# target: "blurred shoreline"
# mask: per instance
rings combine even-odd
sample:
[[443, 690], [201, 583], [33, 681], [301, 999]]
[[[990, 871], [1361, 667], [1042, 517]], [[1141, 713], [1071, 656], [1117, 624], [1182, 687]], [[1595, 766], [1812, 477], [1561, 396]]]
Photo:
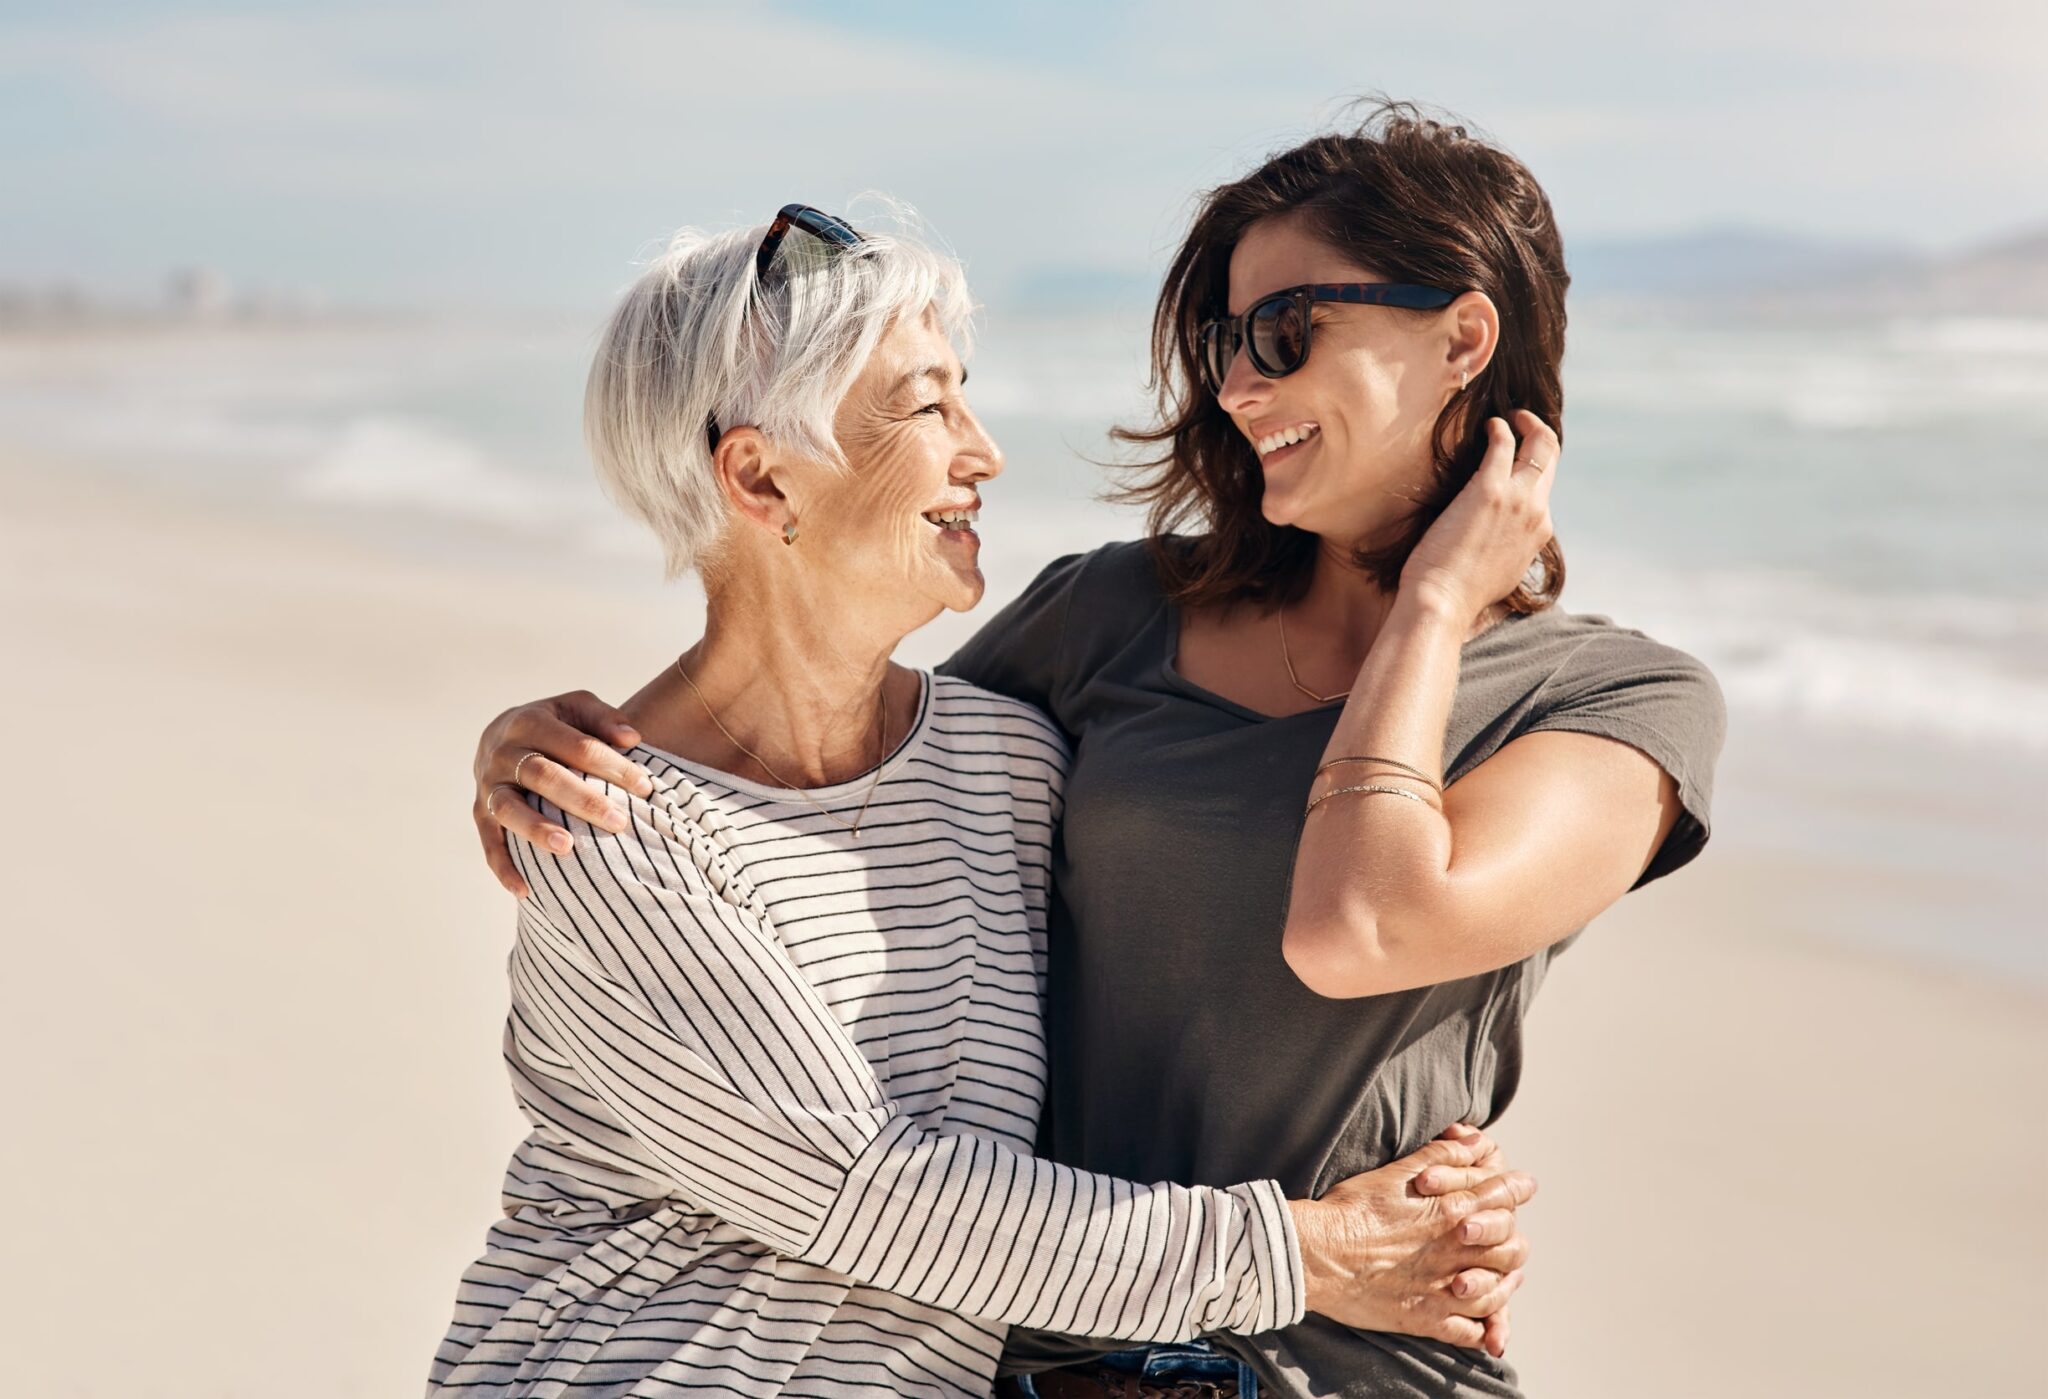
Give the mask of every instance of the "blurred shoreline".
[[[1856, 890], [1910, 877], [1896, 894], [1817, 899], [1806, 925], [1849, 944], [2048, 986], [2048, 956], [2029, 870], [2048, 834], [2048, 562], [2036, 545], [2048, 522], [2048, 483], [2032, 465], [2048, 436], [2033, 405], [2048, 388], [2048, 321], [1961, 319], [1875, 322], [1836, 335], [1594, 314], [1575, 320], [1568, 449], [1556, 507], [1571, 572], [1564, 605], [1640, 628], [1706, 659], [1730, 696], [1731, 734], [1718, 792], [1716, 841], [1798, 869], [1829, 867]], [[595, 325], [564, 317], [343, 318], [314, 325], [232, 320], [64, 335], [0, 334], [0, 449], [183, 510], [292, 530], [382, 558], [507, 582], [603, 592], [659, 616], [696, 606], [690, 584], [664, 589], [654, 542], [600, 497], [579, 442], [580, 389]], [[906, 642], [905, 660], [934, 664], [1053, 557], [1140, 531], [1137, 515], [1100, 504], [1108, 423], [1132, 419], [1142, 405], [1139, 325], [994, 312], [975, 365], [975, 401], [1008, 453], [1011, 467], [986, 493], [983, 560], [991, 587], [980, 615], [944, 617]]]
[[[0, 714], [24, 736], [4, 839], [16, 862], [17, 963], [0, 996], [0, 1051], [62, 1071], [29, 1074], [13, 1121], [17, 1144], [62, 1144], [63, 1171], [28, 1170], [42, 1208], [21, 1219], [17, 1249], [45, 1264], [0, 1288], [0, 1306], [42, 1344], [15, 1358], [22, 1393], [191, 1396], [274, 1392], [279, 1374], [308, 1399], [404, 1392], [419, 1384], [461, 1268], [477, 1250], [518, 1125], [498, 1057], [511, 906], [484, 871], [468, 821], [468, 758], [481, 723], [508, 702], [575, 686], [621, 695], [696, 625], [692, 591], [531, 571], [517, 552], [451, 564], [284, 521], [249, 502], [228, 509], [0, 450], [0, 571], [10, 675]], [[1497, 1133], [1545, 1188], [1526, 1219], [1537, 1249], [1510, 1352], [1530, 1391], [1587, 1397], [1662, 1394], [2020, 1395], [2034, 1382], [2025, 1347], [1981, 1343], [1984, 1298], [2022, 1316], [2048, 1300], [2033, 1262], [2048, 1246], [2048, 1212], [2025, 1186], [2048, 1171], [2048, 1125], [2027, 1108], [2048, 1069], [2048, 992], [2024, 978], [1837, 934], [1816, 921], [1867, 921], [1882, 907], [1953, 904], [1955, 882], [1885, 857], [1756, 848], [1743, 832], [1779, 793], [1806, 779], [1780, 752], [1725, 772], [1716, 843], [1696, 866], [1620, 903], [1559, 963], [1533, 1013], [1527, 1082]], [[140, 1284], [154, 1299], [79, 1378], [93, 1310], [75, 1299]], [[308, 1339], [336, 1333], [350, 1344], [308, 1375]], [[220, 1340], [220, 1295], [239, 1296], [232, 1341]], [[121, 1228], [75, 1229], [118, 1208]]]

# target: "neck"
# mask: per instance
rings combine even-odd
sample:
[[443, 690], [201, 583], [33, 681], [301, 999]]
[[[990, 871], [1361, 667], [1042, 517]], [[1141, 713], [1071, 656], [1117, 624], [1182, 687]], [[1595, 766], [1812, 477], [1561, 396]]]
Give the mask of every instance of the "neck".
[[725, 753], [713, 764], [727, 770], [801, 788], [844, 782], [870, 769], [906, 731], [916, 702], [900, 684], [892, 686], [891, 656], [902, 634], [884, 626], [863, 625], [844, 608], [823, 605], [794, 574], [726, 580], [708, 600], [704, 637], [678, 660], [702, 698], [672, 669], [659, 701], [679, 722]]
[[[1326, 540], [1319, 542], [1317, 564], [1305, 596], [1288, 608], [1289, 635], [1297, 633], [1320, 658], [1319, 673], [1331, 666], [1346, 676], [1356, 673], [1392, 610], [1397, 597], [1352, 563], [1349, 549]], [[1477, 635], [1506, 615], [1506, 604], [1497, 603], [1481, 611], [1468, 635]]]
[[1298, 630], [1305, 638], [1315, 637], [1318, 649], [1352, 669], [1363, 659], [1392, 607], [1395, 595], [1382, 589], [1372, 577], [1352, 564], [1349, 549], [1326, 540], [1319, 542], [1316, 565], [1306, 594], [1289, 608], [1289, 631]]

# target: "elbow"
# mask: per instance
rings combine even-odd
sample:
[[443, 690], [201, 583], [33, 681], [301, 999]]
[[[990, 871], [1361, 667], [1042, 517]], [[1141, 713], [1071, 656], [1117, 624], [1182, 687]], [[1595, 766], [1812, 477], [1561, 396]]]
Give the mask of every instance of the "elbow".
[[1368, 913], [1352, 912], [1341, 915], [1302, 919], [1290, 914], [1283, 935], [1283, 957], [1293, 974], [1307, 989], [1327, 999], [1351, 999], [1399, 989], [1377, 919]]

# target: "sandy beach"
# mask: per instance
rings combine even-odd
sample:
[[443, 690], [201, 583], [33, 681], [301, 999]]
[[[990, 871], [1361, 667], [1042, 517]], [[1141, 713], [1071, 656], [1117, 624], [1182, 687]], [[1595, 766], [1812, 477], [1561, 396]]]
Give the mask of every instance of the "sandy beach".
[[[0, 1036], [23, 1091], [7, 1129], [5, 1190], [20, 1204], [4, 1295], [12, 1395], [329, 1399], [417, 1393], [463, 1266], [492, 1218], [503, 1159], [521, 1131], [497, 1056], [512, 905], [483, 868], [468, 817], [470, 752], [479, 725], [510, 701], [580, 685], [621, 698], [688, 637], [692, 610], [683, 592], [625, 591], [471, 568], [457, 572], [16, 459], [0, 462], [0, 580], [12, 794], [3, 825], [15, 914]], [[1536, 1250], [1510, 1350], [1532, 1394], [1554, 1396], [2016, 1396], [2041, 1392], [2023, 1337], [2048, 1301], [2048, 1115], [2048, 999], [2036, 988], [1858, 952], [1810, 934], [1815, 910], [1913, 876], [1879, 868], [1770, 858], [1717, 846], [1684, 874], [1623, 901], [1559, 963], [1535, 1015], [1528, 1080], [1497, 1133], [1544, 1187], [1525, 1219]]]

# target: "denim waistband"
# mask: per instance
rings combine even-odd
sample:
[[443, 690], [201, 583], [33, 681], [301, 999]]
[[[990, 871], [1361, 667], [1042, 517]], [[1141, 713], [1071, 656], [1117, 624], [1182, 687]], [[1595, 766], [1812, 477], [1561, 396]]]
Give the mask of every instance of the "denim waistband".
[[[1237, 1380], [1240, 1399], [1258, 1399], [1258, 1380], [1252, 1368], [1230, 1355], [1218, 1351], [1205, 1340], [1180, 1343], [1157, 1343], [1107, 1354], [1090, 1363], [1122, 1372], [1168, 1382], [1182, 1379]], [[1017, 1388], [1030, 1399], [1040, 1399], [1029, 1375], [1016, 1376]]]

